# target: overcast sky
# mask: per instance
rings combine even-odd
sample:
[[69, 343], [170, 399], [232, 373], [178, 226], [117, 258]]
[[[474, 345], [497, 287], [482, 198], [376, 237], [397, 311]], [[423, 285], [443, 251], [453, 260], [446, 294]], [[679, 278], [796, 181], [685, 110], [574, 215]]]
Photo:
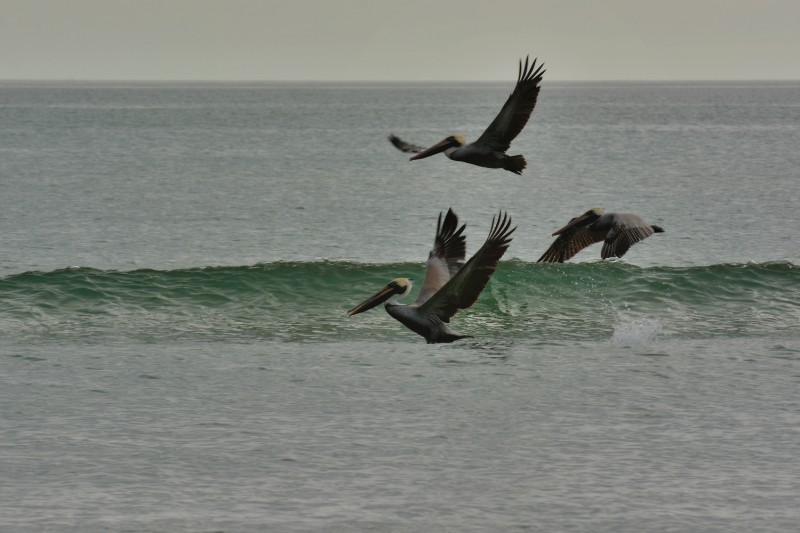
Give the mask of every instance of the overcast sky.
[[641, 80], [800, 79], [800, 0], [386, 0], [0, 0], [0, 79], [153, 80], [508, 80], [516, 75], [517, 59], [528, 54], [546, 62], [548, 80]]

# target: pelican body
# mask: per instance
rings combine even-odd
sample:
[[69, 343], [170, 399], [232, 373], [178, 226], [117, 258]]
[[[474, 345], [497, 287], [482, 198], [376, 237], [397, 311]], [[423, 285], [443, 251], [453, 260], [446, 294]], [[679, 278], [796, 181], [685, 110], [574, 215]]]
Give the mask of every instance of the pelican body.
[[391, 304], [387, 302], [385, 306], [387, 313], [413, 332], [424, 337], [428, 344], [443, 343], [450, 343], [463, 338], [471, 338], [474, 336], [461, 334], [453, 330], [440, 318], [436, 316], [428, 316], [420, 312], [415, 304], [409, 305], [404, 305], [395, 303]]
[[471, 307], [484, 289], [511, 241], [510, 236], [516, 228], [510, 229], [511, 219], [502, 213], [493, 221], [489, 236], [479, 251], [467, 263], [463, 263], [466, 251], [464, 231], [466, 225], [458, 226], [458, 217], [450, 208], [442, 224], [441, 212], [437, 224], [437, 232], [433, 248], [430, 252], [421, 289], [416, 301], [410, 305], [400, 304], [396, 301], [410, 293], [413, 279], [397, 277], [368, 299], [347, 312], [351, 316], [369, 310], [384, 302], [387, 313], [409, 329], [424, 337], [428, 344], [447, 343], [472, 336], [458, 333], [448, 326], [450, 320], [459, 310]]
[[539, 258], [538, 262], [562, 263], [570, 259], [587, 246], [599, 242], [604, 242], [601, 252], [601, 258], [605, 259], [609, 257], [623, 257], [632, 245], [656, 233], [665, 232], [660, 226], [647, 224], [639, 216], [632, 214], [604, 213], [603, 208], [593, 208], [582, 215], [573, 219], [565, 226], [551, 235], [559, 236], [545, 253]]
[[529, 67], [527, 57], [524, 67], [520, 61], [517, 85], [498, 115], [490, 125], [475, 142], [467, 143], [462, 135], [452, 135], [428, 149], [410, 144], [393, 135], [389, 135], [390, 142], [401, 151], [409, 153], [418, 153], [409, 160], [417, 160], [426, 158], [442, 152], [450, 159], [492, 169], [501, 168], [520, 175], [527, 165], [523, 155], [508, 156], [505, 152], [509, 149], [512, 142], [525, 126], [536, 104], [543, 73], [543, 64], [536, 69], [536, 61]]
[[521, 172], [527, 166], [523, 155], [509, 156], [504, 152], [478, 142], [468, 143], [462, 135], [454, 134], [409, 160], [415, 160], [422, 159], [443, 152], [445, 156], [452, 160], [492, 169], [501, 168], [521, 175]]

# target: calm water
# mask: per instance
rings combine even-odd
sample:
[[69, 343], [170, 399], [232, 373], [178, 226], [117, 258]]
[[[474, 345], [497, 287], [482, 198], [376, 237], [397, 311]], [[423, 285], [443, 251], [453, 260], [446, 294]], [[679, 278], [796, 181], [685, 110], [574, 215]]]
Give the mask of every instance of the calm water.
[[[427, 146], [454, 132], [475, 140], [511, 91], [510, 84], [61, 84], [0, 82], [0, 522], [10, 531], [611, 531], [794, 531], [800, 521], [800, 195], [800, 83], [545, 84], [530, 123], [509, 151], [526, 155], [529, 169], [521, 176], [452, 162], [441, 156], [411, 163], [385, 140], [389, 132]], [[485, 240], [493, 212], [506, 208], [519, 226], [506, 258], [476, 306], [453, 319], [454, 329], [477, 337], [456, 344], [430, 346], [378, 309], [349, 319], [344, 312], [394, 277], [421, 278], [439, 212], [452, 206], [466, 224], [468, 256]], [[553, 231], [594, 205], [635, 214], [667, 230], [633, 247], [624, 260], [600, 262], [598, 244], [564, 265], [535, 265]]]

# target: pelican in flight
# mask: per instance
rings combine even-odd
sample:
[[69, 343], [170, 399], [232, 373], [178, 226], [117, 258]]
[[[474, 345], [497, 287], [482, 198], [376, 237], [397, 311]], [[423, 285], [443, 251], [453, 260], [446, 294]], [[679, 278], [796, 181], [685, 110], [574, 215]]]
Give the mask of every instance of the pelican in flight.
[[595, 243], [604, 241], [601, 253], [601, 258], [622, 257], [632, 245], [647, 238], [655, 233], [664, 233], [663, 229], [659, 226], [646, 224], [639, 216], [631, 214], [605, 213], [602, 208], [593, 208], [582, 215], [573, 219], [564, 227], [552, 234], [559, 236], [537, 262], [562, 263], [570, 259], [583, 249]]
[[441, 212], [437, 224], [437, 231], [433, 248], [430, 252], [421, 289], [416, 301], [412, 305], [398, 304], [397, 300], [409, 294], [413, 279], [399, 278], [392, 281], [375, 294], [347, 312], [351, 316], [369, 310], [384, 302], [386, 311], [405, 326], [425, 338], [428, 344], [447, 343], [473, 336], [464, 335], [450, 329], [447, 325], [459, 309], [467, 309], [474, 304], [485, 287], [512, 239], [510, 237], [517, 227], [510, 229], [511, 218], [501, 212], [493, 221], [487, 240], [477, 253], [464, 264], [466, 247], [463, 232], [467, 225], [458, 226], [458, 216], [449, 208], [443, 223]]
[[418, 154], [409, 160], [423, 159], [442, 152], [450, 159], [488, 168], [501, 168], [520, 175], [527, 166], [525, 159], [522, 155], [509, 156], [505, 153], [509, 148], [511, 143], [525, 126], [536, 104], [543, 73], [543, 63], [536, 69], [536, 58], [529, 69], [527, 57], [524, 68], [520, 59], [518, 80], [514, 90], [495, 119], [475, 142], [466, 143], [464, 136], [456, 134], [448, 137], [437, 144], [427, 149], [407, 143], [393, 135], [389, 135], [390, 142], [401, 151]]

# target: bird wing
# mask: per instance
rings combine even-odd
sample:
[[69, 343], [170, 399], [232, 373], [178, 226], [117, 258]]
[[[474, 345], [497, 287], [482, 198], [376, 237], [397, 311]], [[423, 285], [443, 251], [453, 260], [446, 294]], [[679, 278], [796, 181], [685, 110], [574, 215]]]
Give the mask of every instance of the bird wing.
[[403, 152], [408, 153], [420, 153], [426, 150], [426, 148], [419, 146], [410, 144], [404, 141], [395, 135], [391, 134], [388, 139], [396, 148]]
[[481, 248], [442, 288], [418, 308], [427, 315], [436, 317], [444, 322], [449, 322], [451, 317], [455, 315], [459, 309], [465, 309], [472, 306], [486, 286], [491, 276], [495, 271], [499, 261], [507, 249], [511, 240], [510, 235], [515, 231], [516, 227], [509, 230], [511, 218], [501, 213], [493, 220], [489, 236]]
[[558, 237], [543, 255], [539, 258], [537, 262], [562, 263], [570, 259], [583, 249], [593, 244], [603, 241], [608, 233], [608, 230], [591, 230], [589, 225], [566, 231], [559, 235]]
[[611, 257], [623, 257], [628, 250], [632, 245], [645, 239], [650, 236], [655, 232], [653, 228], [642, 220], [639, 216], [631, 214], [617, 214], [614, 219], [614, 223], [611, 230], [606, 237], [601, 252], [602, 260]]
[[521, 131], [527, 123], [536, 104], [540, 88], [538, 84], [542, 79], [544, 63], [535, 70], [537, 60], [528, 68], [528, 57], [523, 68], [521, 59], [517, 83], [514, 90], [495, 119], [473, 145], [481, 145], [504, 153], [509, 148], [512, 141]]
[[466, 251], [465, 238], [462, 234], [466, 226], [465, 224], [458, 228], [458, 218], [451, 208], [447, 212], [443, 224], [441, 212], [437, 224], [437, 232], [434, 245], [429, 254], [424, 278], [419, 295], [414, 304], [422, 304], [438, 291], [456, 274], [463, 264]]

